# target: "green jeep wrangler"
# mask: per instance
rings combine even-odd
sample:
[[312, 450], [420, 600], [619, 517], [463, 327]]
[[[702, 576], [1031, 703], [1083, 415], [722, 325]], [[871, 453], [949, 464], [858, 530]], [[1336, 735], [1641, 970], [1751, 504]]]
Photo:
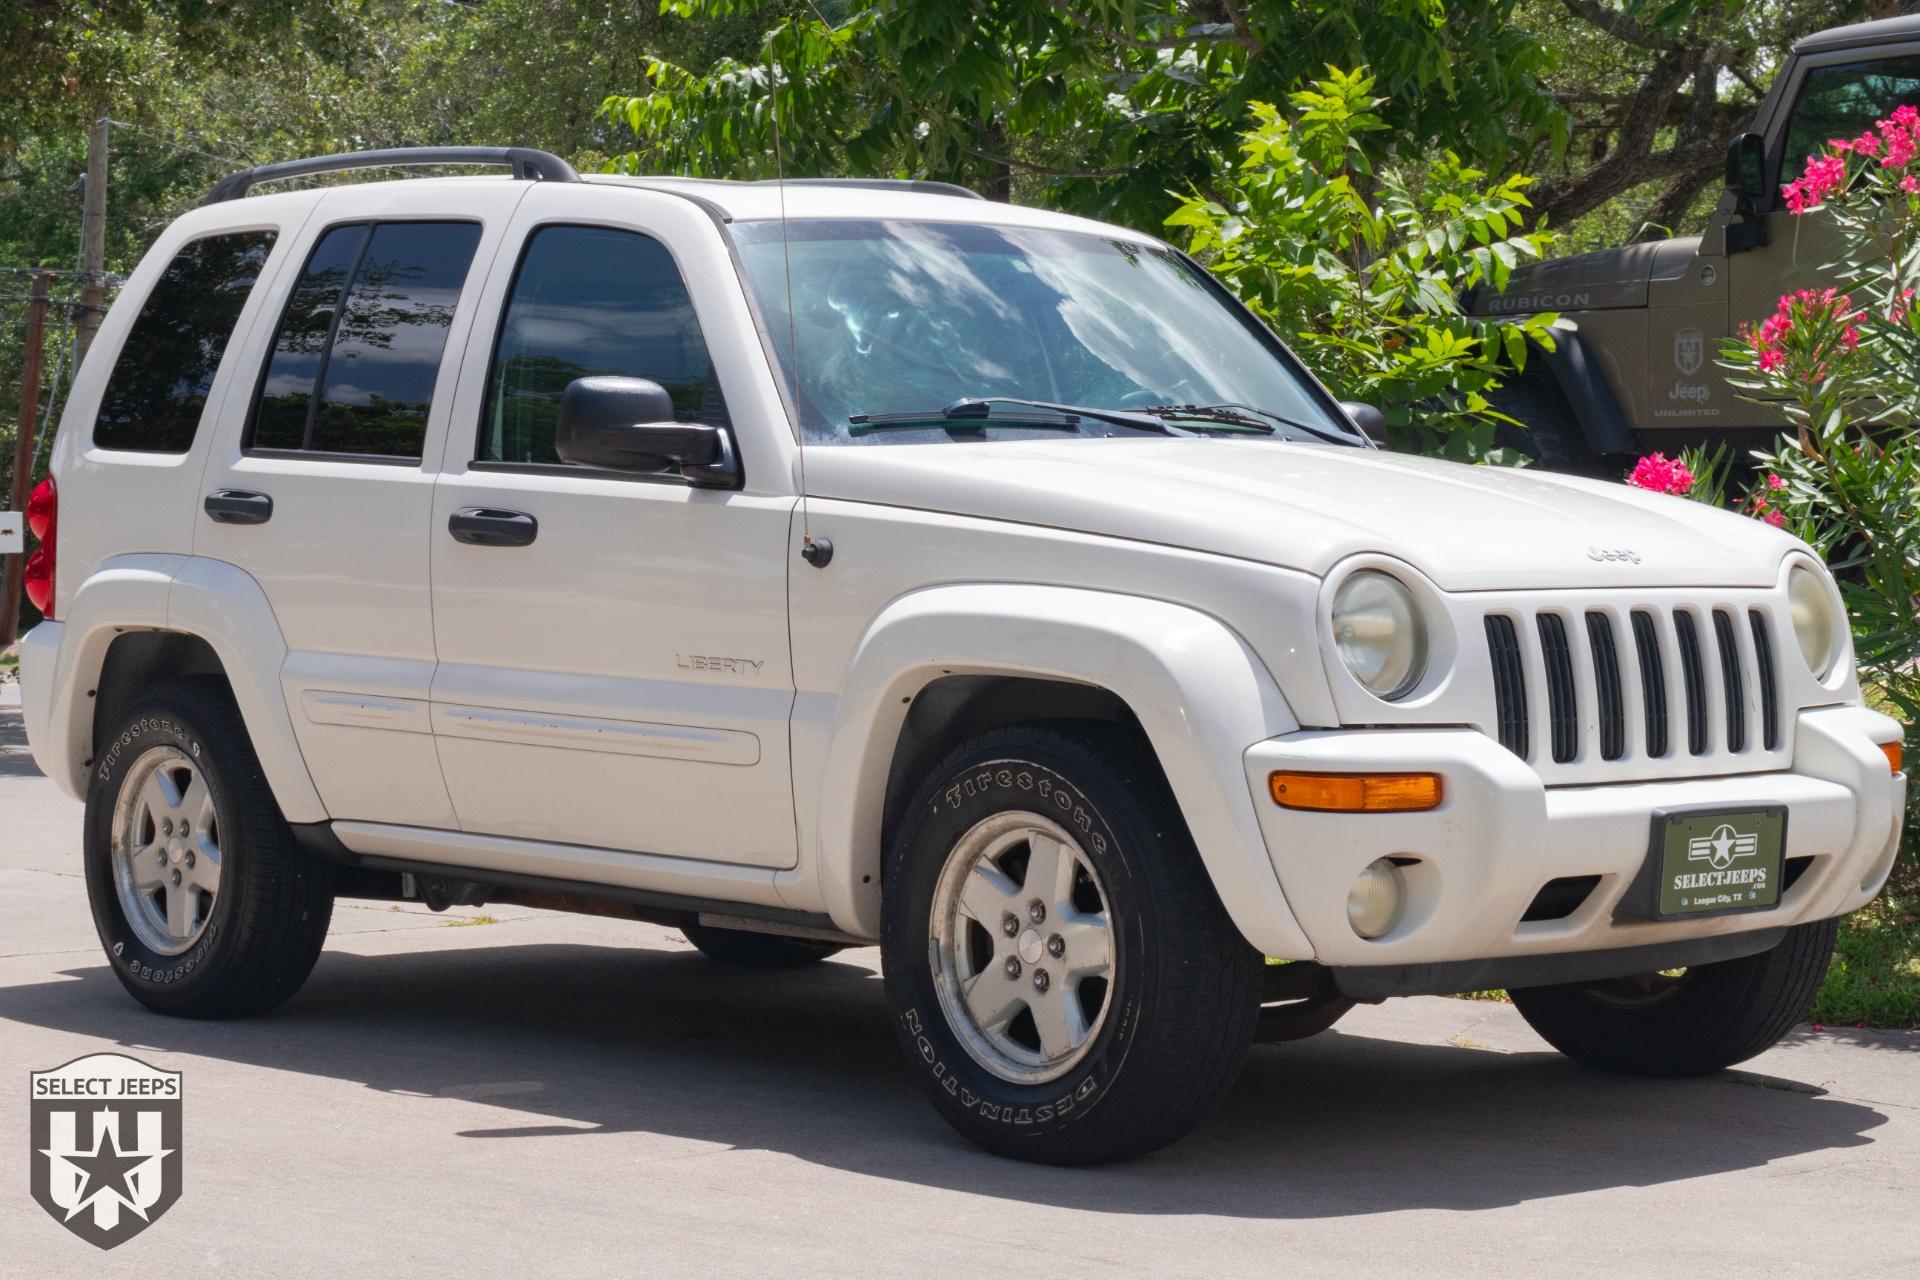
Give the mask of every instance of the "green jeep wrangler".
[[1471, 314], [1495, 318], [1558, 311], [1566, 321], [1555, 352], [1529, 362], [1527, 372], [1494, 395], [1495, 407], [1529, 426], [1513, 440], [1545, 468], [1618, 476], [1635, 455], [1724, 440], [1740, 452], [1769, 443], [1784, 420], [1735, 394], [1717, 363], [1721, 341], [1771, 312], [1781, 293], [1837, 283], [1822, 267], [1839, 257], [1840, 239], [1823, 211], [1795, 217], [1787, 212], [1779, 191], [1829, 139], [1856, 136], [1903, 105], [1920, 105], [1920, 16], [1906, 16], [1823, 31], [1798, 42], [1755, 115], [1751, 130], [1734, 141], [1728, 153], [1726, 186], [1704, 234], [1626, 246], [1548, 261], [1514, 271], [1505, 291], [1480, 290], [1467, 302]]

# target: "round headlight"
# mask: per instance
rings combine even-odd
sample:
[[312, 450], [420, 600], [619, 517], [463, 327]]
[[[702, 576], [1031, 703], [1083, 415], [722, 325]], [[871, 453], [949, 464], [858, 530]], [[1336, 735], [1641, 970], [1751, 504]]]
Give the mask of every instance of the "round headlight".
[[1809, 668], [1816, 677], [1824, 677], [1830, 668], [1836, 651], [1836, 629], [1829, 595], [1818, 574], [1803, 565], [1797, 565], [1789, 571], [1788, 594], [1790, 615], [1799, 645]]
[[1427, 661], [1428, 642], [1424, 618], [1410, 590], [1395, 578], [1383, 572], [1367, 570], [1353, 574], [1338, 589], [1331, 612], [1335, 642], [1344, 665], [1362, 686], [1382, 699], [1393, 700], [1411, 691], [1421, 680]]

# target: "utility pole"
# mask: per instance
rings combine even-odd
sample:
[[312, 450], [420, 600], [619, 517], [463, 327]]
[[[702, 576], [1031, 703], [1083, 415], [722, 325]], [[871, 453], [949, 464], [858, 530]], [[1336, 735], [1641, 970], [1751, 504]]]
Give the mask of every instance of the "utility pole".
[[[22, 397], [13, 468], [10, 511], [24, 512], [31, 489], [43, 359], [44, 337], [52, 271], [32, 272], [24, 362], [21, 377]], [[0, 600], [0, 647], [11, 646], [17, 635], [26, 553], [7, 554]]]
[[75, 327], [74, 370], [77, 374], [100, 324], [106, 283], [105, 264], [109, 133], [110, 123], [105, 100], [96, 104], [89, 138], [81, 233], [81, 299]]

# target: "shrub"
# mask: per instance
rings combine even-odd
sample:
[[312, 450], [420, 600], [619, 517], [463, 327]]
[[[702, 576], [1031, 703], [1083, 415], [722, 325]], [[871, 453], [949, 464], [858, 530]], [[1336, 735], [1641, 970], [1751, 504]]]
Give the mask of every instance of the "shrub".
[[1920, 112], [1905, 106], [1854, 140], [1834, 140], [1783, 193], [1796, 216], [1824, 206], [1844, 235], [1845, 252], [1837, 267], [1847, 289], [1804, 290], [1781, 297], [1773, 314], [1725, 346], [1722, 363], [1734, 372], [1732, 384], [1783, 414], [1794, 429], [1773, 451], [1754, 455], [1766, 476], [1765, 511], [1824, 555], [1837, 576], [1849, 611], [1862, 678], [1879, 689], [1910, 725], [1920, 720], [1920, 426], [1920, 314], [1913, 304], [1920, 275]]
[[1539, 257], [1549, 237], [1521, 229], [1527, 176], [1492, 181], [1448, 151], [1418, 167], [1370, 165], [1361, 147], [1361, 135], [1383, 128], [1368, 73], [1329, 68], [1329, 77], [1289, 96], [1291, 119], [1269, 104], [1253, 104], [1257, 124], [1241, 138], [1242, 163], [1211, 194], [1193, 193], [1167, 221], [1187, 230], [1189, 249], [1285, 338], [1339, 398], [1375, 404], [1385, 415], [1393, 447], [1471, 461], [1519, 461], [1493, 444], [1495, 426], [1506, 418], [1489, 408], [1487, 397], [1505, 370], [1523, 368], [1529, 338], [1551, 351], [1554, 314], [1494, 322], [1466, 316], [1459, 300], [1466, 290], [1484, 283], [1501, 289], [1521, 258]]

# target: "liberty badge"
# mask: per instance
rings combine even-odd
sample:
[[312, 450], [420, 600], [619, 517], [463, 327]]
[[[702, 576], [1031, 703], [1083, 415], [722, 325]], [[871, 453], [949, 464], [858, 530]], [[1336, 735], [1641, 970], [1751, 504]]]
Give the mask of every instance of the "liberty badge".
[[1674, 365], [1682, 375], [1692, 375], [1703, 366], [1705, 354], [1704, 333], [1699, 328], [1688, 327], [1676, 331], [1674, 337]]
[[86, 1056], [49, 1071], [32, 1073], [30, 1097], [31, 1193], [36, 1201], [74, 1234], [101, 1249], [111, 1249], [145, 1230], [179, 1199], [181, 1186], [182, 1076], [119, 1054], [105, 1053]]

